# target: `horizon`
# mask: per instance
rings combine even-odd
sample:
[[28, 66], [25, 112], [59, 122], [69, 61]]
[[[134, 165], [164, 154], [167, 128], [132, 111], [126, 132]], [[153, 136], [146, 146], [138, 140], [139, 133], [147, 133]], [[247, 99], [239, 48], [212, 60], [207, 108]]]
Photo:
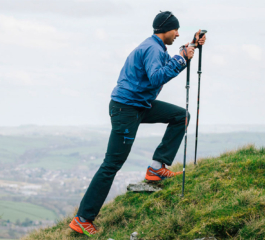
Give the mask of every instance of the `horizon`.
[[[89, 124], [85, 125], [36, 125], [32, 124], [16, 126], [0, 126], [0, 135], [25, 135], [40, 134], [44, 135], [71, 134], [76, 135], [80, 133], [89, 135], [89, 133], [93, 132], [97, 132], [102, 134], [109, 135], [111, 128], [111, 123], [107, 124], [103, 124], [93, 125]], [[198, 130], [198, 134], [200, 139], [200, 134], [214, 134], [237, 133], [261, 133], [265, 132], [265, 124], [200, 124]], [[160, 123], [155, 124], [141, 124], [137, 133], [137, 137], [141, 138], [145, 137], [156, 136], [163, 136], [165, 132], [167, 125]], [[190, 124], [187, 131], [188, 135], [192, 137], [195, 135], [196, 125], [194, 124]]]

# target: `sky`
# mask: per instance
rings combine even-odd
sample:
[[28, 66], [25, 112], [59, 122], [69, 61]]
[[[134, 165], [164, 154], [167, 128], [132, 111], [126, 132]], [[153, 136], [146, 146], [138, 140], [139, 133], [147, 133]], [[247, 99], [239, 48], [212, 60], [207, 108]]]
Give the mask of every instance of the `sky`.
[[[152, 24], [154, 18], [160, 11], [171, 11], [180, 21], [179, 36], [167, 50], [171, 56], [179, 53], [179, 47], [192, 40], [194, 33], [200, 29], [208, 30], [206, 43], [203, 47], [202, 60], [200, 119], [200, 124], [265, 124], [265, 85], [264, 81], [265, 69], [264, 45], [265, 39], [265, 0], [223, 0], [179, 1], [173, 0], [62, 0], [0, 0], [0, 126], [16, 126], [29, 124], [44, 125], [93, 125], [109, 123], [108, 107], [111, 93], [116, 84], [121, 70], [130, 52], [153, 33]], [[185, 108], [186, 94], [186, 69], [181, 74], [166, 84], [157, 99], [175, 104]], [[189, 104], [189, 111], [191, 115], [191, 124], [196, 122], [198, 77], [197, 73], [198, 63], [198, 49], [191, 62], [191, 83]]]

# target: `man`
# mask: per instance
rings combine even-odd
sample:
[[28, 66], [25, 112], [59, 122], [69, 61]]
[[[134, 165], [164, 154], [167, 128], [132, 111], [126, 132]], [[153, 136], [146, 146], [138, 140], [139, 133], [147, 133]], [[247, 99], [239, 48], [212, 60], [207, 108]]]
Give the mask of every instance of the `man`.
[[[98, 232], [92, 222], [98, 214], [108, 194], [117, 171], [121, 169], [128, 156], [135, 138], [138, 128], [141, 123], [168, 123], [166, 131], [161, 142], [155, 151], [153, 157], [153, 162], [147, 169], [145, 180], [150, 181], [158, 181], [181, 174], [183, 172], [173, 172], [167, 169], [165, 165], [171, 166], [183, 138], [185, 131], [185, 125], [186, 109], [161, 101], [155, 100], [165, 83], [178, 76], [180, 72], [184, 70], [186, 66], [186, 61], [192, 58], [194, 54], [194, 47], [188, 47], [187, 43], [179, 55], [175, 55], [172, 59], [167, 52], [166, 45], [172, 45], [174, 41], [179, 35], [178, 31], [179, 27], [179, 20], [169, 11], [159, 13], [153, 21], [154, 35], [148, 38], [130, 53], [122, 69], [116, 86], [112, 92], [109, 107], [109, 114], [111, 119], [112, 127], [107, 150], [104, 161], [94, 176], [81, 202], [77, 215], [72, 221], [69, 226], [74, 230], [80, 233], [91, 234]], [[199, 40], [200, 29], [196, 34], [194, 43], [203, 45], [205, 41], [205, 36]]]

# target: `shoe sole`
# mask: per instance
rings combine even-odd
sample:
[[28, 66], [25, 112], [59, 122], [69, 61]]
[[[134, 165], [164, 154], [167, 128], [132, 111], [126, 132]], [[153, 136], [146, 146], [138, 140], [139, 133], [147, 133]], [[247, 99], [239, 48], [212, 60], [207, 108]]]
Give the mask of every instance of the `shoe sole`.
[[[81, 228], [81, 230], [77, 228], [76, 229], [72, 227], [69, 225], [68, 225], [70, 229], [71, 229], [77, 233], [85, 235], [82, 230]], [[97, 232], [93, 234], [90, 235], [93, 235], [97, 233]], [[80, 233], [80, 231], [81, 231], [81, 232]]]
[[[72, 226], [68, 225], [70, 229], [71, 229], [76, 232], [80, 234], [83, 234], [83, 231], [78, 229], [79, 228], [75, 228], [75, 226]], [[81, 231], [81, 232], [80, 233], [80, 231]]]
[[145, 179], [149, 181], [158, 181], [162, 180], [162, 178], [158, 176], [151, 176], [146, 174]]
[[164, 180], [160, 179], [162, 180], [151, 180], [145, 179], [144, 182], [149, 183], [160, 183]]
[[[172, 178], [178, 175], [182, 174], [182, 172], [178, 173], [178, 174], [174, 176], [168, 177], [163, 178], [163, 179], [156, 176], [148, 176], [149, 179], [145, 178], [145, 182], [150, 183], [161, 182], [166, 179]], [[157, 179], [158, 178], [160, 179]]]

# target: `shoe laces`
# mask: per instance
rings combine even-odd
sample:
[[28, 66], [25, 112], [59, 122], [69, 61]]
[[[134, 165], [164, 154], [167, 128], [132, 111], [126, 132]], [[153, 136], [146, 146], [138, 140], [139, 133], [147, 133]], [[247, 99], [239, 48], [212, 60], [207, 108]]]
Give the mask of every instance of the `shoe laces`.
[[94, 225], [92, 221], [86, 221], [88, 222], [97, 230], [98, 230], [95, 225], [95, 223]]
[[168, 171], [173, 172], [167, 168], [166, 167], [164, 162], [162, 165], [162, 168], [164, 168]]
[[[81, 224], [83, 224], [81, 223], [88, 224], [88, 226], [84, 228], [90, 227], [89, 226], [89, 224], [91, 224], [93, 228], [94, 227], [98, 232], [98, 230], [95, 225], [94, 225], [92, 221], [85, 220], [87, 221], [85, 222], [81, 222], [80, 220]], [[79, 220], [79, 219], [78, 218], [78, 220]]]

